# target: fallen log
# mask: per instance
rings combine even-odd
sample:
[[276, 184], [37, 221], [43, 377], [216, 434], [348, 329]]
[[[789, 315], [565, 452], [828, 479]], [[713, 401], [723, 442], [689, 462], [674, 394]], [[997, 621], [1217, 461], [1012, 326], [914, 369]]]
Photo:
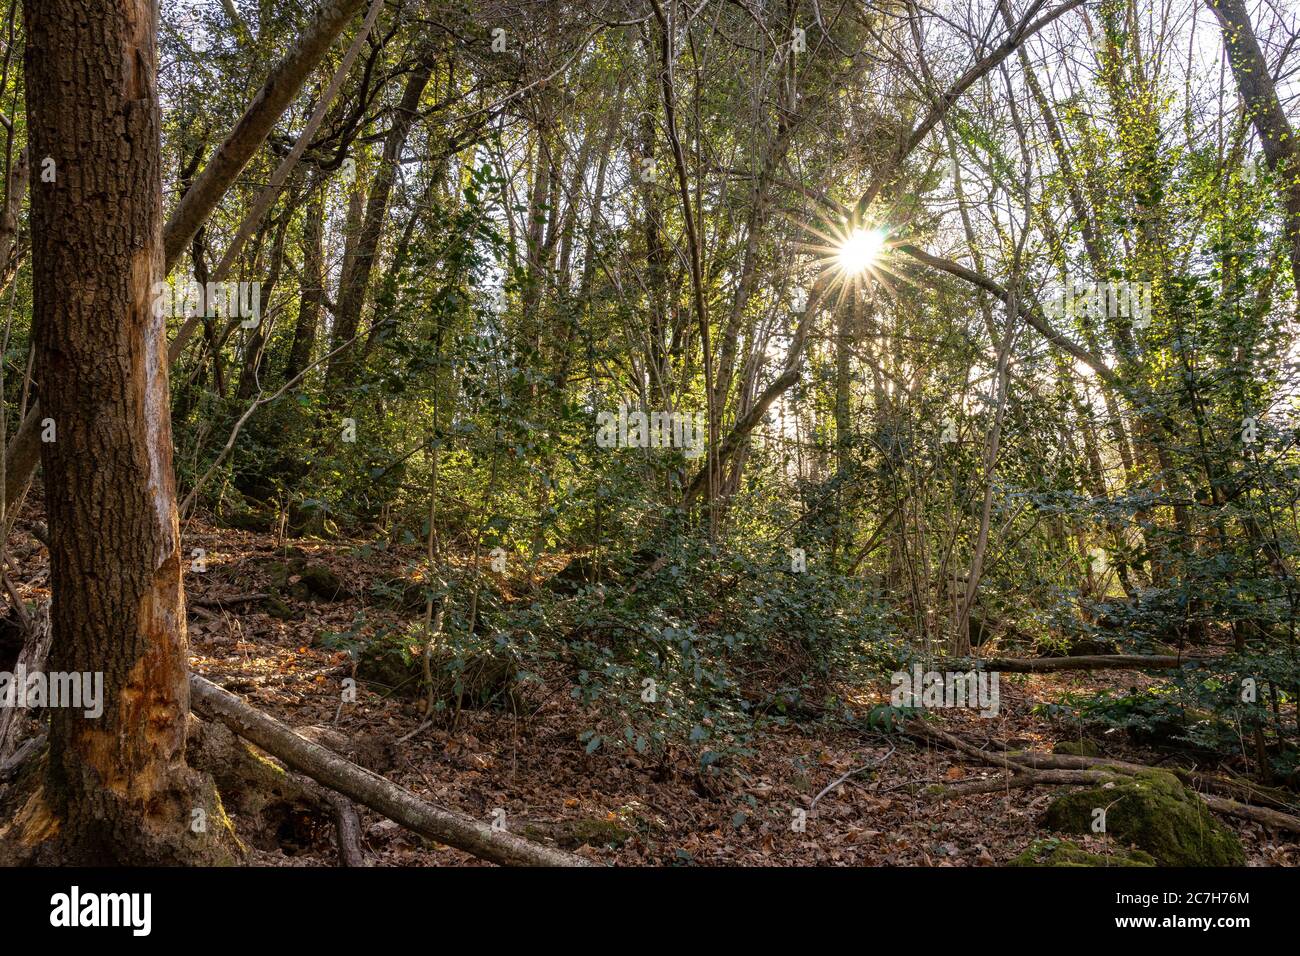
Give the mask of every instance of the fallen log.
[[254, 593], [220, 597], [198, 598], [187, 598], [187, 606], [194, 607], [222, 609], [226, 607], [233, 607], [266, 600], [270, 595], [263, 592]]
[[360, 868], [368, 865], [364, 853], [361, 848], [361, 828], [360, 819], [354, 804], [346, 797], [334, 791], [327, 791], [327, 798], [334, 812], [339, 861], [340, 865], [344, 867]]
[[930, 795], [938, 799], [982, 793], [1007, 791], [1013, 789], [1045, 785], [1099, 785], [1113, 779], [1113, 775], [1097, 771], [1063, 771], [1057, 770], [1029, 771], [1025, 770], [1006, 777], [989, 778], [972, 781], [938, 785], [932, 788]]
[[1163, 769], [1195, 788], [1215, 793], [1238, 802], [1246, 802], [1284, 811], [1295, 809], [1284, 793], [1243, 780], [1227, 778], [1204, 772], [1177, 767], [1154, 767], [1146, 764], [1096, 757], [1026, 752], [1011, 752], [1008, 757], [1019, 765], [1040, 769], [1080, 770], [1104, 767], [1112, 767], [1132, 773], [1153, 769]]
[[295, 770], [424, 836], [500, 865], [549, 866], [588, 866], [593, 864], [579, 856], [534, 843], [506, 831], [494, 831], [491, 827], [459, 813], [431, 805], [404, 788], [345, 759], [299, 735], [283, 723], [243, 702], [240, 698], [196, 674], [190, 674], [191, 703], [198, 714], [218, 721]]
[[[1090, 655], [1074, 657], [1025, 658], [994, 658], [974, 659], [973, 664], [981, 670], [1014, 673], [1040, 673], [1079, 670], [1089, 671], [1114, 669], [1155, 670], [1173, 669], [1188, 665], [1199, 665], [1205, 658], [1174, 655]], [[941, 661], [934, 666], [938, 669], [971, 670], [972, 661]]]
[[[986, 752], [950, 734], [920, 722], [914, 722], [907, 730], [908, 735], [924, 740], [942, 743], [981, 762], [1008, 770], [1012, 776], [935, 788], [933, 795], [940, 799], [957, 796], [1044, 785], [1094, 786], [1118, 774], [1130, 774], [1159, 768], [1132, 762], [1060, 755], [1017, 753], [1007, 754]], [[1269, 808], [1244, 804], [1235, 800], [1193, 789], [1211, 810], [1286, 831], [1300, 833], [1300, 816]], [[1193, 783], [1233, 786], [1233, 782], [1194, 772], [1169, 770], [1177, 776], [1188, 774]], [[1035, 769], [1054, 765], [1055, 769]]]
[[[320, 794], [321, 800], [331, 808], [335, 824], [339, 866], [355, 868], [369, 866], [362, 847], [362, 834], [360, 818], [353, 802], [339, 792], [321, 786], [313, 780], [307, 780], [299, 774], [299, 778], [310, 784]], [[296, 727], [295, 732], [311, 742], [342, 756], [348, 745], [346, 736], [333, 728], [315, 725]]]
[[1199, 793], [1200, 798], [1213, 810], [1224, 814], [1259, 823], [1272, 828], [1300, 834], [1300, 817], [1267, 808], [1243, 804], [1227, 798], [1209, 794]]
[[[14, 666], [15, 672], [34, 673], [42, 671], [52, 642], [49, 601], [43, 603], [27, 626], [23, 647]], [[27, 709], [14, 706], [0, 706], [0, 764], [10, 757], [17, 743], [17, 733]]]

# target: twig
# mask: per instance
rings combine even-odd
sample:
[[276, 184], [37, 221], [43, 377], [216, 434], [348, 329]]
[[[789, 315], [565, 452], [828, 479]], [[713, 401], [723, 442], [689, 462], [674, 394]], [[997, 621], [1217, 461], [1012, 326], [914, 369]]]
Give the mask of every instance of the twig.
[[851, 777], [863, 771], [879, 766], [891, 757], [896, 750], [895, 746], [891, 744], [888, 752], [882, 757], [863, 766], [849, 771], [842, 775], [824, 788], [814, 797], [808, 809], [813, 810], [821, 797]]

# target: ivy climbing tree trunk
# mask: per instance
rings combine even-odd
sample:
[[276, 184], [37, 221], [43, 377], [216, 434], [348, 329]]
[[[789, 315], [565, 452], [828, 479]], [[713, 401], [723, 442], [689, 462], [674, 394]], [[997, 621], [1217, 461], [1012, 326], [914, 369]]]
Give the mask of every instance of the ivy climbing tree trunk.
[[1295, 132], [1283, 109], [1276, 87], [1255, 34], [1243, 0], [1208, 0], [1209, 6], [1219, 19], [1229, 60], [1239, 91], [1258, 136], [1267, 163], [1277, 180], [1277, 185], [1284, 210], [1284, 220], [1295, 286], [1300, 295], [1300, 149]]
[[66, 707], [51, 708], [50, 751], [38, 812], [27, 815], [20, 842], [76, 863], [171, 863], [220, 859], [213, 837], [223, 816], [211, 784], [185, 765], [188, 712], [187, 646], [168, 401], [165, 318], [153, 308], [153, 286], [164, 277], [159, 105], [155, 79], [155, 0], [25, 0], [28, 130], [35, 159], [31, 209], [34, 322], [46, 440], [41, 449], [45, 471], [52, 589], [52, 672], [103, 673], [102, 714]]

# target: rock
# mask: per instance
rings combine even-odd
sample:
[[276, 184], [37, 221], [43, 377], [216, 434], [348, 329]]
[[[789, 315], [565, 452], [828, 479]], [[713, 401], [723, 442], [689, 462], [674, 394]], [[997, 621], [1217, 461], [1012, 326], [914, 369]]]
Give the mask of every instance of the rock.
[[418, 656], [418, 648], [390, 639], [370, 640], [362, 649], [357, 659], [356, 678], [360, 681], [401, 696], [418, 697], [423, 668]]
[[1053, 748], [1053, 753], [1063, 755], [1086, 757], [1097, 757], [1101, 754], [1095, 742], [1085, 739], [1068, 741], [1058, 741]]
[[265, 566], [269, 579], [270, 588], [284, 596], [299, 600], [316, 600], [327, 602], [342, 600], [350, 596], [337, 574], [324, 563], [312, 561], [303, 556], [295, 556], [286, 561], [272, 561]]
[[1070, 657], [1104, 655], [1119, 653], [1119, 646], [1115, 641], [1099, 638], [1080, 638], [1072, 643], [1067, 650], [1066, 655]]
[[622, 581], [635, 580], [662, 560], [669, 558], [654, 548], [646, 546], [640, 548], [628, 555], [601, 557], [588, 553], [574, 556], [564, 567], [545, 582], [545, 586], [554, 593], [567, 596], [577, 594], [581, 589], [603, 584], [616, 584]]
[[583, 819], [559, 821], [552, 824], [529, 824], [521, 831], [521, 835], [536, 840], [550, 838], [562, 849], [575, 850], [582, 846], [618, 848], [634, 834], [615, 821], [601, 818], [585, 818]]
[[275, 593], [269, 593], [262, 602], [262, 606], [268, 615], [279, 620], [287, 621], [297, 619], [298, 616], [292, 607], [291, 607]]
[[[433, 700], [448, 710], [463, 709], [478, 710], [496, 706], [514, 706], [519, 703], [515, 692], [519, 663], [512, 655], [499, 652], [470, 654], [460, 657], [447, 650], [435, 650], [430, 661]], [[408, 644], [388, 638], [370, 641], [362, 650], [358, 658], [356, 674], [358, 680], [381, 687], [401, 696], [421, 698], [430, 692], [424, 681], [423, 647], [415, 641]]]
[[592, 586], [601, 581], [610, 581], [616, 577], [608, 563], [599, 561], [590, 555], [578, 555], [571, 559], [562, 569], [547, 580], [546, 587], [554, 593], [560, 595], [573, 595], [583, 588]]
[[224, 515], [220, 520], [222, 525], [229, 528], [257, 533], [270, 533], [275, 529], [276, 519], [274, 515], [268, 511], [250, 510], [243, 510]]
[[326, 539], [337, 537], [338, 527], [327, 507], [317, 504], [306, 506], [294, 503], [289, 506], [286, 522], [286, 529], [292, 536], [300, 538], [304, 537]]
[[304, 565], [299, 572], [300, 583], [305, 585], [310, 594], [325, 601], [336, 601], [348, 595], [337, 574], [326, 565], [318, 563], [309, 563]]
[[1121, 850], [1111, 856], [1084, 851], [1070, 841], [1050, 838], [1037, 840], [1009, 862], [1008, 866], [1021, 867], [1152, 867], [1156, 865], [1155, 858], [1140, 850]]
[[1105, 808], [1105, 832], [1116, 839], [1133, 844], [1153, 856], [1159, 864], [1169, 866], [1239, 866], [1245, 863], [1244, 853], [1236, 835], [1214, 819], [1206, 805], [1168, 772], [1150, 769], [1131, 776], [1117, 775], [1111, 784], [1071, 792], [1058, 797], [1050, 806], [1044, 818], [1045, 825], [1054, 830], [1084, 834], [1093, 832], [1094, 809]]

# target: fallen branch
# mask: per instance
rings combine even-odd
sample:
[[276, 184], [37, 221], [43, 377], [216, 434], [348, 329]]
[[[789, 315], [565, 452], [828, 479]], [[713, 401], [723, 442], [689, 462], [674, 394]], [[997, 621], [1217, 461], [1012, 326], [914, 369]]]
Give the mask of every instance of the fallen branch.
[[1215, 793], [1240, 802], [1244, 801], [1284, 811], [1296, 809], [1283, 793], [1245, 780], [1223, 777], [1201, 771], [1177, 767], [1159, 768], [1144, 764], [1096, 757], [1024, 752], [1009, 754], [1010, 758], [1020, 765], [1037, 769], [1085, 769], [1112, 767], [1132, 773], [1155, 769], [1163, 769], [1179, 778], [1183, 782], [1198, 789]]
[[249, 706], [236, 696], [196, 674], [189, 675], [192, 705], [198, 714], [219, 721], [293, 769], [420, 834], [500, 865], [563, 866], [588, 866], [592, 864], [578, 856], [528, 841], [507, 831], [495, 832], [487, 825], [463, 815], [427, 803], [408, 790], [341, 757], [299, 735], [278, 720]]
[[[1172, 669], [1201, 663], [1203, 658], [1172, 655], [1118, 655], [1089, 655], [1073, 657], [1029, 658], [993, 658], [977, 659], [976, 663], [982, 670], [1012, 673], [1029, 673], [1080, 670], [1133, 669]], [[944, 666], [957, 667], [966, 666], [969, 670], [969, 662], [954, 662], [940, 662]]]
[[1009, 777], [999, 777], [962, 783], [937, 785], [932, 791], [932, 796], [939, 799], [988, 792], [1001, 792], [1012, 789], [1046, 785], [1100, 785], [1114, 779], [1114, 775], [1098, 771], [1071, 771], [1047, 770], [1043, 771], [1023, 771], [1014, 773]]
[[[954, 736], [922, 722], [914, 722], [905, 731], [909, 736], [942, 743], [977, 760], [1012, 771], [1011, 777], [939, 787], [933, 794], [940, 799], [956, 796], [1043, 785], [1093, 786], [1113, 779], [1117, 776], [1161, 768], [1131, 762], [1065, 755], [989, 753], [969, 744]], [[1210, 809], [1277, 829], [1300, 833], [1300, 816], [1273, 809], [1245, 804], [1229, 798], [1192, 789]], [[1167, 770], [1184, 781], [1202, 786], [1254, 792], [1254, 787], [1193, 771]], [[1068, 767], [1095, 767], [1101, 769], [1064, 769]], [[1034, 769], [1052, 765], [1061, 769]]]
[[334, 791], [328, 791], [327, 798], [334, 811], [338, 846], [339, 864], [344, 867], [362, 868], [368, 865], [361, 847], [361, 830], [360, 819], [354, 804], [346, 797]]
[[1259, 823], [1272, 828], [1300, 834], [1300, 817], [1271, 809], [1243, 804], [1227, 798], [1203, 793], [1198, 794], [1211, 809], [1224, 814]]
[[225, 597], [199, 598], [187, 597], [187, 607], [216, 608], [232, 607], [266, 600], [270, 596], [266, 593], [252, 593]]
[[[52, 642], [52, 630], [50, 622], [49, 602], [44, 602], [25, 628], [24, 644], [15, 664], [15, 672], [31, 674], [42, 671]], [[17, 741], [17, 733], [22, 721], [22, 715], [28, 712], [25, 708], [16, 706], [5, 706], [0, 701], [0, 764], [4, 764], [11, 754]]]
[[892, 756], [896, 748], [891, 745], [889, 750], [884, 756], [857, 768], [851, 769], [826, 786], [814, 797], [810, 805], [810, 810], [815, 809], [817, 802], [827, 793], [851, 777], [866, 770], [880, 766]]
[[[361, 845], [361, 824], [359, 815], [353, 802], [342, 794], [322, 786], [298, 773], [294, 775], [305, 784], [309, 784], [322, 803], [328, 805], [332, 811], [335, 824], [339, 865], [343, 867], [363, 868], [369, 865]], [[345, 735], [335, 729], [314, 725], [295, 728], [295, 732], [311, 742], [340, 755], [344, 754], [349, 744]]]

